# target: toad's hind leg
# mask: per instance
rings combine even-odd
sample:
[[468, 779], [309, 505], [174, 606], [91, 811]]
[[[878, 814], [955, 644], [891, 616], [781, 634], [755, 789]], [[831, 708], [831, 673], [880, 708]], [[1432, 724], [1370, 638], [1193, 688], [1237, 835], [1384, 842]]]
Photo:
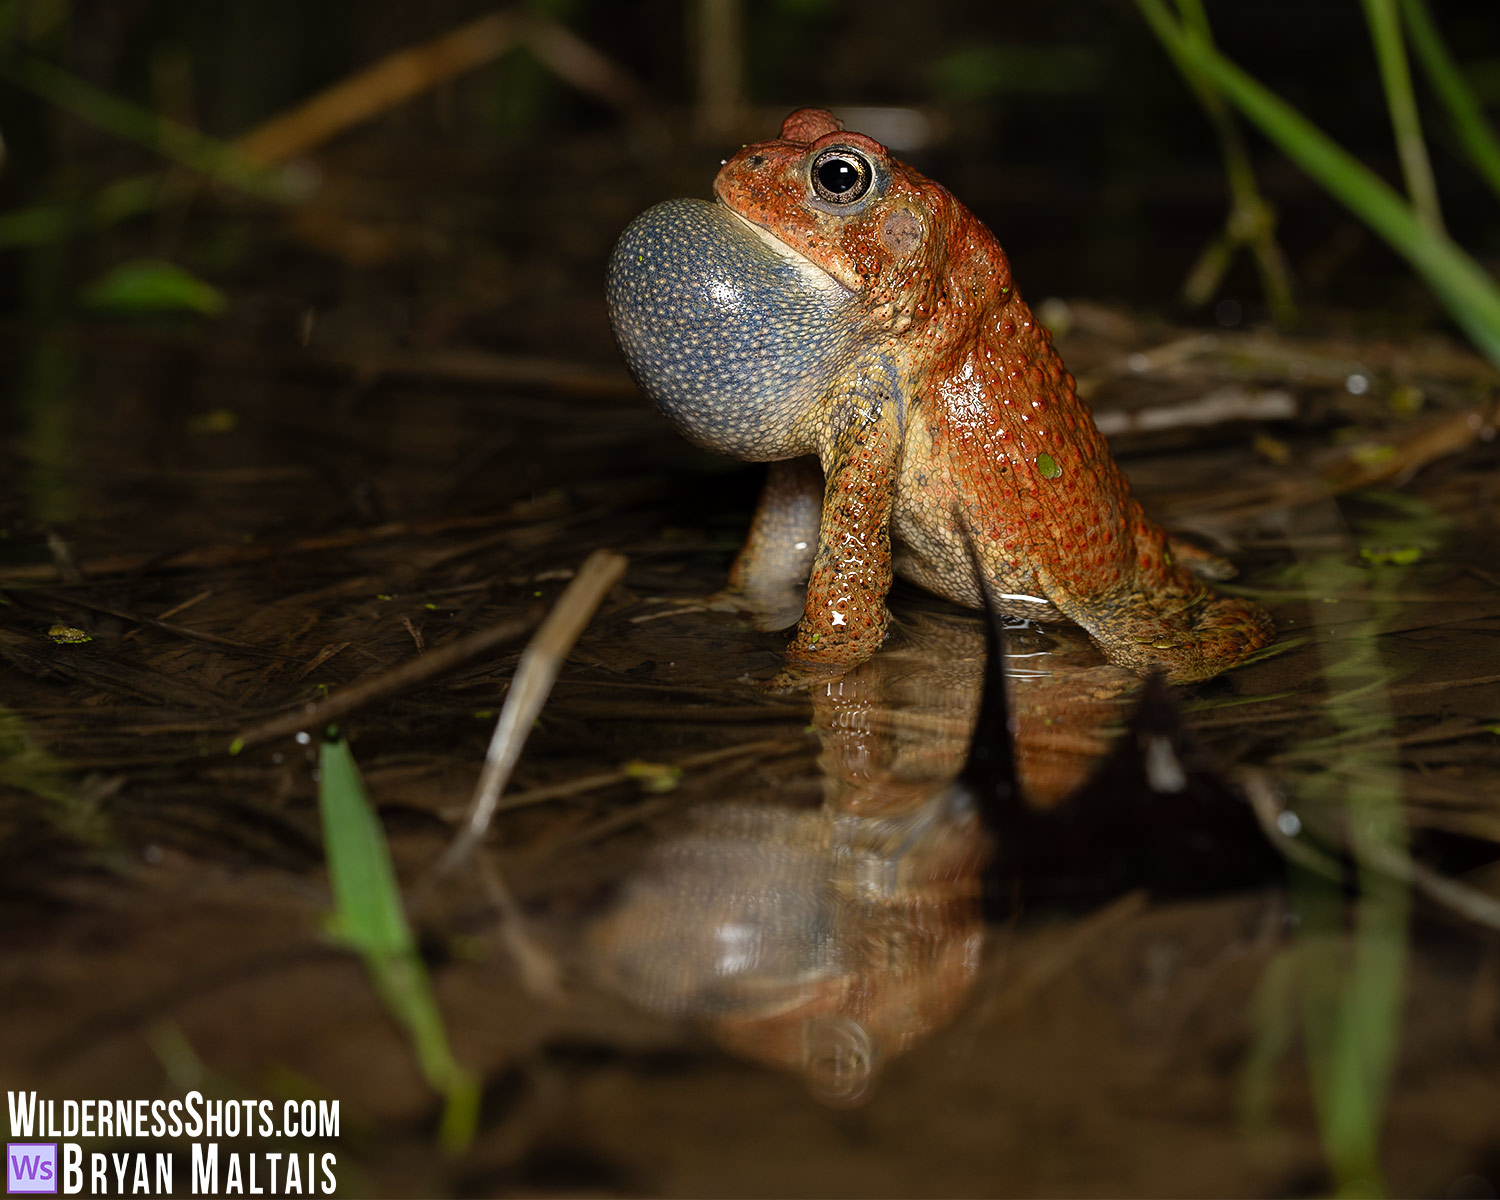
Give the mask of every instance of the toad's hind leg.
[[1067, 616], [1085, 629], [1113, 662], [1144, 674], [1160, 668], [1171, 683], [1184, 684], [1208, 679], [1231, 667], [1275, 638], [1275, 626], [1269, 614], [1253, 601], [1220, 595], [1179, 568], [1169, 585], [1150, 592], [1088, 598], [1053, 598]]
[[771, 463], [747, 539], [734, 561], [724, 598], [748, 612], [757, 628], [768, 631], [789, 628], [803, 613], [805, 586], [817, 550], [825, 480], [817, 459], [810, 456]]
[[1220, 581], [1234, 578], [1238, 573], [1235, 565], [1223, 558], [1190, 542], [1168, 535], [1167, 546], [1174, 560], [1202, 579]]

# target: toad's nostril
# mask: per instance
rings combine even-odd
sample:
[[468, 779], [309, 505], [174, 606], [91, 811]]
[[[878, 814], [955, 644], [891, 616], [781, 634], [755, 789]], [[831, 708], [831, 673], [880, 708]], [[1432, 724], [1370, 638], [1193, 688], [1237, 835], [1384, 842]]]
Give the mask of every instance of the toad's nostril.
[[746, 162], [747, 166], [753, 168], [758, 167], [764, 164], [766, 160], [764, 156], [758, 154], [754, 154], [747, 157]]

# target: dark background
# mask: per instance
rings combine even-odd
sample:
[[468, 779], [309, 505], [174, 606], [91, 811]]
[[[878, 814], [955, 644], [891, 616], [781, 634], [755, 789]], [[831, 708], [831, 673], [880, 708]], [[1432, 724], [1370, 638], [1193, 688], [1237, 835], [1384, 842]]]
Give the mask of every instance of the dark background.
[[[510, 54], [340, 137], [317, 155], [327, 183], [374, 224], [399, 224], [410, 235], [378, 264], [351, 262], [352, 277], [310, 279], [298, 255], [270, 253], [243, 229], [247, 215], [306, 247], [278, 214], [214, 190], [128, 226], [128, 243], [92, 236], [42, 254], [0, 256], [0, 300], [35, 313], [129, 252], [167, 256], [223, 287], [273, 287], [279, 295], [236, 305], [235, 320], [277, 322], [307, 305], [346, 305], [351, 291], [379, 292], [403, 312], [383, 312], [384, 336], [517, 347], [548, 343], [608, 352], [601, 304], [587, 302], [614, 234], [635, 211], [670, 194], [704, 194], [720, 156], [738, 140], [773, 135], [778, 114], [802, 104], [915, 106], [927, 117], [933, 137], [902, 155], [949, 186], [995, 228], [1031, 298], [1060, 293], [1171, 311], [1185, 272], [1224, 219], [1227, 197], [1216, 142], [1200, 108], [1130, 2], [1077, 0], [1046, 4], [790, 0], [745, 5], [742, 54], [746, 111], [738, 137], [703, 137], [696, 104], [695, 7], [673, 2], [597, 3], [575, 0], [534, 6], [557, 17], [641, 83], [648, 103], [627, 114], [560, 81], [523, 52]], [[442, 33], [488, 10], [474, 3], [265, 0], [38, 0], [7, 6], [11, 37], [94, 84], [229, 139], [379, 57]], [[1353, 0], [1208, 4], [1218, 43], [1226, 53], [1399, 187], [1392, 138], [1362, 12]], [[1251, 132], [1260, 182], [1277, 208], [1305, 317], [1315, 329], [1330, 309], [1358, 309], [1372, 327], [1440, 319], [1398, 259]], [[0, 128], [6, 140], [4, 208], [76, 200], [114, 178], [157, 165], [152, 156], [0, 82]], [[1500, 219], [1476, 175], [1455, 157], [1452, 136], [1414, 66], [1446, 218], [1454, 238], [1482, 259], [1500, 252]], [[1482, 97], [1500, 99], [1500, 22], [1491, 3], [1437, 3], [1431, 11]], [[1253, 321], [1265, 313], [1250, 260], [1243, 254], [1223, 289]], [[445, 288], [479, 288], [479, 310], [448, 327], [432, 320]]]

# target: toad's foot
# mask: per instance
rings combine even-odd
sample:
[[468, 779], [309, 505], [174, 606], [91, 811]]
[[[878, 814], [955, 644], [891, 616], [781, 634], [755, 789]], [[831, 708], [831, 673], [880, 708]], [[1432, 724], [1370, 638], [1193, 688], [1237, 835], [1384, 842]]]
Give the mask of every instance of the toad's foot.
[[1085, 605], [1067, 614], [1083, 626], [1112, 661], [1143, 674], [1160, 668], [1175, 685], [1203, 681], [1239, 663], [1275, 638], [1275, 628], [1270, 614], [1255, 603], [1240, 598], [1217, 596], [1205, 589], [1195, 594], [1151, 599], [1137, 597], [1094, 606]]
[[767, 631], [785, 629], [796, 623], [803, 611], [805, 585], [816, 554], [824, 484], [822, 471], [816, 459], [807, 457], [771, 463], [749, 535], [732, 568], [727, 589], [712, 598], [711, 603], [749, 613], [756, 628]]
[[776, 631], [786, 629], [796, 624], [803, 612], [805, 600], [804, 586], [774, 581], [757, 581], [742, 587], [729, 587], [709, 597], [707, 606], [720, 611], [736, 611], [748, 615], [754, 628], [763, 631]]

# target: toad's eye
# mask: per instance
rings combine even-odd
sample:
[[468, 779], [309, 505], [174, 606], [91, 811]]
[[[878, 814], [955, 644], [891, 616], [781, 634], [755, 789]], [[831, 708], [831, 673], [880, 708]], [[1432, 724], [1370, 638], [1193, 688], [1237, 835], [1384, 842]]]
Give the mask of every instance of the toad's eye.
[[870, 187], [874, 173], [871, 163], [863, 156], [846, 147], [830, 147], [819, 154], [812, 164], [811, 179], [814, 190], [820, 198], [834, 204], [849, 204], [863, 197]]

